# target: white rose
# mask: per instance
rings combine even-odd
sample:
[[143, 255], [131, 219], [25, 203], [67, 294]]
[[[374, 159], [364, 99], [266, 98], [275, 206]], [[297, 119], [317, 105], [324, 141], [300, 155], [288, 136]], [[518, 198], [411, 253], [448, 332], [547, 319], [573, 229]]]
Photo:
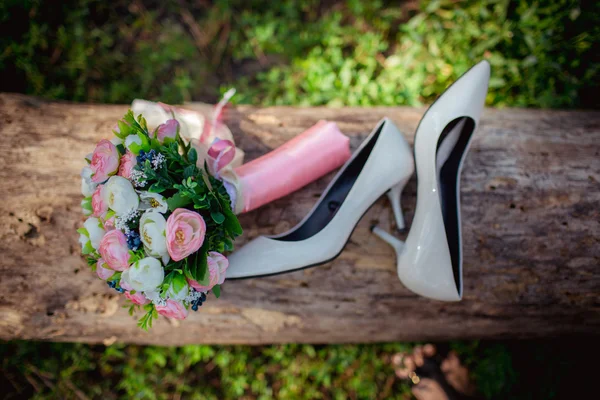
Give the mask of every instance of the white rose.
[[180, 289], [180, 291], [176, 293], [172, 283], [171, 285], [170, 285], [167, 292], [167, 296], [171, 299], [178, 301], [183, 301], [188, 295], [189, 291], [189, 287], [187, 283]]
[[137, 135], [135, 134], [133, 134], [126, 137], [124, 143], [125, 147], [131, 151], [131, 150], [130, 146], [134, 143], [135, 143], [140, 146], [141, 146], [142, 142], [141, 138]]
[[131, 286], [133, 290], [139, 291], [150, 292], [155, 291], [156, 288], [161, 285], [164, 279], [164, 270], [161, 264], [157, 259], [150, 257], [145, 258], [137, 261], [129, 268], [122, 273], [121, 279]]
[[154, 210], [165, 214], [168, 210], [168, 205], [164, 197], [158, 193], [154, 193], [143, 191], [139, 195], [141, 202], [140, 208], [146, 210], [149, 212]]
[[116, 146], [123, 144], [123, 140], [120, 138], [115, 136], [109, 141]]
[[170, 260], [166, 243], [166, 220], [159, 212], [152, 210], [142, 214], [139, 226], [141, 241], [143, 242], [145, 250], [148, 255], [153, 257], [162, 258], [165, 265]]
[[87, 166], [82, 169], [81, 174], [81, 191], [84, 197], [91, 197], [97, 187], [97, 183], [92, 182], [91, 177], [93, 172], [90, 167]]
[[91, 244], [94, 249], [98, 249], [101, 240], [105, 233], [102, 223], [99, 219], [94, 217], [89, 217], [84, 223], [84, 228], [88, 231], [88, 236], [91, 242]]
[[96, 250], [98, 249], [101, 240], [105, 233], [101, 222], [98, 218], [90, 217], [84, 222], [83, 229], [78, 230], [80, 234], [79, 241], [81, 245], [83, 254], [87, 254], [91, 252], [91, 249]]
[[139, 203], [139, 198], [132, 185], [129, 180], [120, 176], [112, 176], [106, 183], [102, 192], [103, 199], [108, 205], [108, 207], [114, 211], [117, 216], [121, 216], [133, 210], [137, 210]]

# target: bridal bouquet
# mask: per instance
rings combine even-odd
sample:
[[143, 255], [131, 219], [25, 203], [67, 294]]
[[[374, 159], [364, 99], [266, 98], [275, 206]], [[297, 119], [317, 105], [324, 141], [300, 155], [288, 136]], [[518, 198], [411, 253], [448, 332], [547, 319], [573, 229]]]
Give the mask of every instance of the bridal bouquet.
[[321, 121], [278, 148], [243, 165], [244, 152], [235, 146], [232, 134], [221, 119], [225, 106], [235, 91], [230, 89], [214, 108], [210, 117], [191, 110], [143, 100], [134, 100], [131, 109], [114, 128], [112, 140], [100, 140], [92, 154], [86, 156], [87, 164], [81, 172], [84, 214], [87, 218], [79, 232], [79, 240], [88, 264], [108, 286], [120, 292], [131, 302], [130, 313], [141, 306], [146, 312], [137, 325], [147, 330], [158, 315], [181, 320], [187, 318], [189, 309], [197, 311], [211, 293], [219, 297], [229, 263], [223, 253], [233, 250], [234, 239], [243, 233], [236, 214], [251, 211], [288, 194], [336, 169], [350, 157], [349, 140], [333, 122]]
[[140, 305], [146, 312], [137, 325], [147, 330], [158, 315], [181, 320], [187, 317], [189, 309], [197, 311], [210, 293], [220, 297], [220, 285], [224, 282], [228, 261], [223, 252], [233, 250], [233, 240], [243, 232], [232, 207], [232, 195], [223, 179], [219, 179], [219, 170], [233, 155], [231, 142], [215, 140], [206, 153], [199, 155], [195, 147], [180, 134], [180, 123], [173, 117], [150, 131], [143, 116], [136, 117], [130, 110], [114, 129], [114, 139], [100, 141], [93, 152], [86, 157], [87, 165], [82, 172], [83, 211], [88, 218], [79, 230], [82, 252], [86, 255], [88, 264], [102, 280], [131, 301], [130, 314]]

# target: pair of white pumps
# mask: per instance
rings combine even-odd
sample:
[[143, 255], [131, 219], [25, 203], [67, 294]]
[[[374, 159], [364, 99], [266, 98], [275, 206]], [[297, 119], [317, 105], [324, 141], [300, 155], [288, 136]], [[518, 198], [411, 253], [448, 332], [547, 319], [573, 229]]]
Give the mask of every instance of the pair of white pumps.
[[[473, 67], [445, 91], [427, 111], [420, 122], [415, 135], [414, 150], [418, 183], [416, 212], [405, 243], [378, 227], [373, 228], [373, 232], [396, 250], [398, 276], [405, 286], [419, 295], [445, 301], [459, 301], [463, 292], [462, 269], [462, 247], [459, 188], [461, 167], [484, 106], [490, 73], [490, 66], [485, 60]], [[391, 202], [398, 229], [405, 228], [400, 199], [403, 188], [414, 172], [414, 164], [410, 147], [394, 124], [386, 117], [378, 125], [331, 182], [311, 212], [292, 230], [276, 236], [256, 238], [230, 256], [227, 278], [244, 278], [279, 274], [326, 263], [339, 255], [362, 216], [386, 191]]]

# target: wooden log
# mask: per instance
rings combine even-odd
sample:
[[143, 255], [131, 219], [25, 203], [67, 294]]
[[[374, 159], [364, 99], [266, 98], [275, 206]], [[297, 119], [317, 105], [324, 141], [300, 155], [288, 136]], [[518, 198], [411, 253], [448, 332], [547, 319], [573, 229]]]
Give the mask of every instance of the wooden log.
[[[600, 226], [600, 112], [487, 109], [464, 166], [461, 185], [464, 238], [464, 300], [457, 303], [444, 303], [419, 297], [404, 288], [396, 276], [393, 250], [370, 233], [369, 226], [375, 222], [388, 229], [392, 221], [390, 206], [381, 199], [363, 218], [341, 256], [329, 264], [285, 275], [225, 283], [221, 299], [212, 299], [182, 323], [159, 319], [149, 334], [136, 328], [136, 320], [123, 309], [124, 300], [89, 271], [81, 256], [75, 229], [81, 224], [79, 178], [82, 159], [100, 138], [109, 137], [113, 125], [125, 112], [128, 106], [54, 103], [14, 94], [1, 94], [0, 103], [0, 338], [64, 341], [150, 343], [172, 345], [191, 343], [241, 343], [250, 344], [292, 342], [332, 343], [469, 338], [535, 337], [568, 334], [596, 334], [600, 332], [599, 294]], [[382, 116], [390, 116], [410, 140], [424, 110], [408, 108], [260, 108], [243, 106], [230, 110], [225, 119], [250, 160], [276, 147], [321, 119], [335, 120], [356, 147]], [[330, 175], [289, 196], [241, 217], [245, 232], [237, 246], [258, 235], [279, 233], [293, 226], [308, 212], [330, 179]], [[403, 203], [409, 227], [415, 205], [415, 177], [406, 188]]]

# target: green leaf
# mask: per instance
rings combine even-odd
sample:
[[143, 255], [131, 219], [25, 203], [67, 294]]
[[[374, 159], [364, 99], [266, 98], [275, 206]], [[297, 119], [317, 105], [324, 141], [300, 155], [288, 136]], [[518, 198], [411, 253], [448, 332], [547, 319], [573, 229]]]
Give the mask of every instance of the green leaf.
[[149, 304], [145, 306], [144, 305], [144, 310], [146, 310], [146, 314], [140, 318], [137, 324], [140, 328], [146, 331], [148, 331], [148, 329], [152, 327], [152, 323], [153, 319], [158, 317], [158, 314], [153, 304]]
[[225, 220], [225, 216], [220, 212], [216, 211], [212, 211], [214, 212], [211, 212], [211, 216], [214, 222], [218, 224], [222, 224]]
[[87, 257], [86, 261], [87, 261], [88, 266], [93, 266], [95, 267], [97, 263], [97, 259], [93, 257]]
[[184, 170], [183, 175], [184, 179], [187, 179], [197, 174], [197, 167], [194, 165], [188, 165]]
[[157, 183], [152, 184], [148, 190], [149, 192], [154, 193], [161, 193], [167, 189], [161, 184], [157, 182]]
[[219, 298], [221, 293], [220, 289], [220, 285], [216, 284], [212, 289], [213, 292], [216, 298]]
[[187, 284], [185, 277], [181, 274], [179, 274], [175, 273], [172, 279], [172, 283], [173, 289], [175, 293], [179, 293]]
[[195, 165], [198, 159], [198, 155], [196, 150], [193, 148], [191, 149], [190, 149], [187, 155], [187, 157], [188, 159], [191, 164]]
[[170, 211], [173, 211], [178, 208], [184, 207], [192, 202], [192, 200], [188, 198], [182, 197], [181, 193], [177, 192], [179, 193], [177, 193], [171, 197], [166, 199], [168, 206]]
[[166, 145], [171, 145], [169, 144], [173, 143], [177, 144], [177, 140], [173, 138], [169, 137], [165, 137], [163, 141], [163, 144]]
[[123, 121], [118, 121], [118, 123], [117, 123], [120, 133], [113, 129], [114, 135], [122, 139], [125, 139], [131, 132], [131, 128], [128, 124]]
[[151, 141], [150, 142], [151, 148], [155, 150], [160, 152], [162, 146], [160, 142], [157, 139], [153, 138], [149, 140]]
[[110, 210], [108, 211], [105, 217], [105, 221], [106, 221], [110, 219], [117, 214], [112, 210], [108, 209]]
[[163, 281], [163, 287], [168, 287], [171, 283], [173, 279], [174, 276], [173, 273], [170, 273], [166, 275]]
[[92, 253], [95, 251], [92, 246], [91, 243], [91, 241], [88, 241], [83, 248], [82, 253], [85, 255]]
[[126, 152], [126, 150], [123, 144], [118, 144], [117, 146], [116, 144], [117, 151], [118, 149], [119, 154], [124, 155]]
[[142, 140], [141, 146], [143, 150], [147, 152], [150, 151], [151, 146], [149, 137], [142, 133], [138, 133], [138, 137]]
[[147, 123], [145, 119], [141, 113], [139, 116], [138, 114], [138, 121], [143, 130], [147, 133], [148, 132]]
[[91, 202], [91, 197], [86, 197], [81, 203], [81, 204], [82, 209], [92, 212], [93, 210]]
[[208, 245], [208, 240], [205, 241], [201, 249], [189, 258], [187, 267], [189, 271], [189, 274], [193, 280], [197, 281], [200, 285], [205, 286], [209, 284], [209, 279], [207, 259]]
[[224, 250], [229, 251], [233, 251], [234, 248], [233, 243], [232, 241], [227, 238], [224, 238], [223, 241], [224, 246]]
[[142, 147], [138, 144], [134, 142], [133, 142], [129, 145], [129, 149], [135, 156], [139, 155], [139, 154], [142, 149]]
[[225, 228], [230, 235], [234, 237], [239, 236], [243, 233], [243, 231], [238, 219], [233, 212], [229, 209], [224, 209], [225, 218], [224, 225]]
[[77, 228], [77, 232], [86, 236], [89, 237], [89, 233], [86, 228], [82, 227], [78, 229]]
[[119, 281], [121, 277], [122, 273], [120, 272], [115, 272], [111, 277], [106, 280], [109, 281]]

